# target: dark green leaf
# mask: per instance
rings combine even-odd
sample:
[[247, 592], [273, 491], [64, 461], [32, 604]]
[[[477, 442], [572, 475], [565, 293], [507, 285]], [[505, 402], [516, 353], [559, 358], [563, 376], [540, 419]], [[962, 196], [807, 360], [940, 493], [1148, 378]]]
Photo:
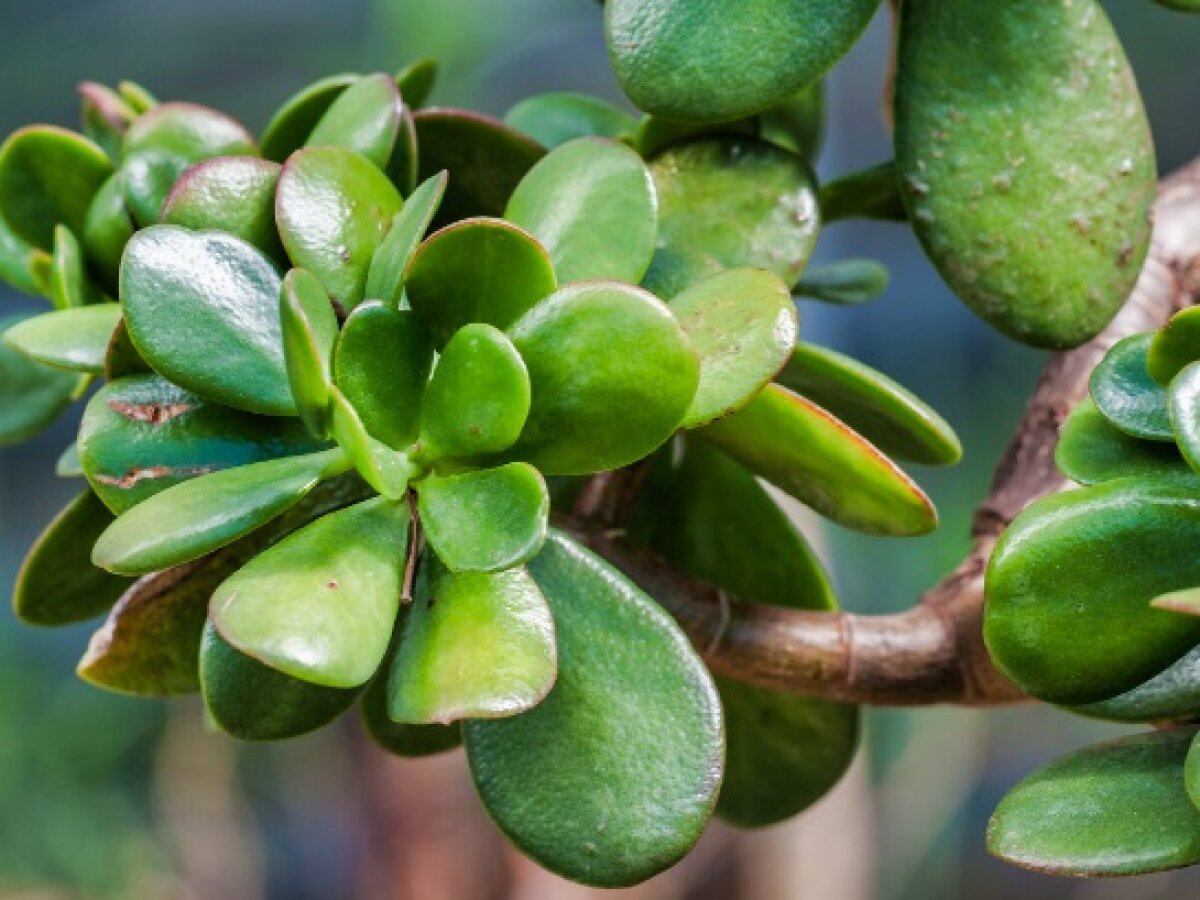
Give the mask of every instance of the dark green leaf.
[[628, 113], [602, 99], [587, 94], [571, 92], [555, 92], [536, 95], [519, 102], [509, 110], [504, 119], [505, 124], [529, 136], [542, 145], [552, 149], [580, 137], [602, 137], [616, 140], [632, 136], [638, 122]]
[[61, 224], [55, 227], [54, 244], [49, 282], [51, 303], [60, 310], [83, 306], [98, 300], [95, 290], [89, 282], [83, 251], [78, 240], [70, 230]]
[[1133, 437], [1147, 440], [1168, 442], [1176, 440], [1170, 421], [1168, 394], [1164, 388], [1150, 377], [1147, 367], [1147, 352], [1154, 335], [1147, 333], [1125, 338], [1109, 349], [1090, 377], [1090, 392], [1097, 409], [1114, 427]]
[[1200, 648], [1194, 648], [1176, 662], [1145, 682], [1121, 694], [1092, 703], [1068, 707], [1071, 712], [1090, 717], [1128, 723], [1156, 723], [1194, 719], [1200, 708]]
[[339, 328], [335, 311], [319, 279], [304, 269], [293, 269], [284, 278], [280, 301], [283, 347], [290, 389], [301, 417], [311, 432], [325, 437], [329, 430], [330, 388], [333, 382], [332, 370], [334, 349], [338, 339]]
[[1084, 398], [1072, 412], [1062, 427], [1055, 451], [1055, 464], [1065, 476], [1080, 484], [1089, 485], [1128, 476], [1185, 473], [1189, 469], [1175, 446], [1164, 443], [1144, 441], [1133, 438], [1111, 426], [1099, 412], [1090, 398]]
[[1166, 387], [1187, 364], [1200, 359], [1200, 307], [1190, 307], [1174, 314], [1164, 327], [1154, 334], [1147, 351], [1147, 371], [1158, 383]]
[[461, 743], [461, 731], [457, 724], [451, 726], [431, 725], [407, 725], [395, 722], [388, 716], [387, 667], [370, 683], [360, 702], [360, 709], [367, 733], [380, 746], [389, 752], [402, 757], [423, 757], [437, 754], [456, 747]]
[[113, 296], [117, 295], [121, 257], [128, 241], [134, 233], [134, 224], [124, 198], [120, 175], [114, 175], [104, 182], [93, 199], [87, 213], [81, 237], [86, 254], [103, 280], [105, 288], [111, 291]]
[[439, 69], [438, 63], [432, 59], [419, 59], [407, 65], [395, 74], [395, 79], [405, 104], [412, 109], [418, 109], [425, 105], [435, 85]]
[[833, 263], [808, 269], [794, 287], [798, 296], [843, 305], [856, 305], [874, 300], [885, 292], [890, 280], [889, 270], [882, 264], [870, 259], [844, 259]]
[[[22, 441], [39, 432], [70, 404], [79, 384], [79, 375], [41, 365], [0, 341], [0, 447]], [[25, 320], [23, 315], [0, 320], [0, 334], [6, 333], [13, 324]]]
[[852, 218], [891, 221], [906, 221], [908, 216], [901, 193], [894, 162], [890, 161], [839, 178], [820, 186], [819, 203], [822, 217], [826, 223]]

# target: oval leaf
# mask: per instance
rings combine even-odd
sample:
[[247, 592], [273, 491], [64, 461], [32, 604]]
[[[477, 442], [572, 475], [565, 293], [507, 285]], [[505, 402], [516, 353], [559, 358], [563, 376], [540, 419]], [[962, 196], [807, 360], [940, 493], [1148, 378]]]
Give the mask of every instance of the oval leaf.
[[1163, 443], [1137, 440], [1114, 428], [1099, 412], [1090, 398], [1084, 398], [1072, 412], [1062, 427], [1055, 451], [1055, 461], [1058, 468], [1065, 476], [1080, 484], [1088, 485], [1130, 476], [1150, 476], [1160, 474], [1185, 474], [1189, 469], [1175, 446]]
[[1158, 723], [1193, 719], [1200, 708], [1200, 646], [1190, 651], [1175, 663], [1145, 682], [1121, 694], [1088, 704], [1070, 706], [1070, 711], [1084, 716], [1126, 723]]
[[307, 86], [286, 101], [274, 115], [262, 133], [261, 144], [262, 157], [280, 163], [294, 152], [302, 147], [317, 124], [340, 95], [351, 85], [358, 81], [359, 76], [352, 74], [340, 74], [321, 79]]
[[328, 435], [328, 414], [334, 349], [338, 338], [339, 328], [336, 314], [323, 286], [315, 276], [303, 269], [294, 269], [285, 276], [280, 298], [283, 347], [287, 373], [292, 396], [307, 427], [316, 435]]
[[58, 310], [23, 320], [4, 331], [2, 342], [38, 362], [64, 370], [95, 374], [102, 373], [110, 339], [121, 316], [121, 306], [116, 303], [104, 303]]
[[1177, 441], [1177, 445], [1184, 458], [1195, 471], [1200, 472], [1200, 363], [1191, 363], [1180, 372], [1171, 383], [1169, 390], [1169, 407], [1172, 429]]
[[886, 266], [871, 259], [846, 259], [822, 266], [815, 266], [807, 270], [794, 287], [798, 296], [841, 305], [856, 305], [874, 300], [885, 292], [889, 284], [890, 275]]
[[86, 254], [97, 270], [106, 288], [116, 295], [119, 277], [120, 262], [125, 246], [134, 233], [135, 226], [125, 200], [120, 175], [114, 175], [104, 182], [90, 204], [81, 237]]
[[436, 214], [445, 192], [448, 180], [446, 173], [442, 172], [422, 183], [405, 201], [401, 210], [393, 219], [388, 231], [371, 260], [365, 288], [365, 297], [370, 300], [379, 300], [392, 307], [398, 307], [404, 290], [405, 275], [412, 258]]
[[1167, 386], [1184, 367], [1200, 358], [1200, 308], [1190, 307], [1174, 314], [1165, 326], [1154, 334], [1147, 351], [1147, 371], [1160, 385]]
[[[28, 439], [50, 424], [71, 402], [79, 385], [79, 375], [42, 365], [0, 341], [0, 447]], [[14, 324], [26, 320], [25, 315], [0, 319], [0, 334], [6, 333]]]
[[250, 243], [275, 261], [286, 262], [286, 256], [275, 225], [275, 192], [281, 168], [277, 163], [248, 156], [228, 156], [207, 161], [191, 167], [175, 183], [163, 206], [160, 220], [165, 224], [177, 225], [193, 230], [219, 230]]
[[1123, 339], [1109, 349], [1090, 377], [1090, 394], [1099, 412], [1117, 429], [1137, 439], [1168, 442], [1175, 440], [1170, 418], [1168, 396], [1166, 390], [1151, 378], [1147, 369], [1147, 351], [1154, 335], [1140, 334]]
[[360, 708], [365, 729], [376, 744], [391, 753], [402, 757], [415, 758], [433, 755], [457, 747], [461, 742], [461, 732], [457, 724], [451, 726], [431, 725], [408, 725], [395, 722], [388, 716], [388, 672], [383, 670], [369, 685], [360, 702]]
[[378, 73], [364, 76], [341, 92], [320, 118], [305, 142], [308, 146], [334, 146], [347, 148], [360, 154], [382, 170], [390, 159], [400, 128], [402, 101], [395, 81], [390, 75]]
[[522, 100], [510, 109], [504, 118], [505, 124], [529, 136], [545, 147], [553, 149], [581, 137], [600, 137], [618, 140], [632, 135], [637, 126], [637, 120], [628, 113], [599, 98], [577, 92], [554, 92], [536, 95]]

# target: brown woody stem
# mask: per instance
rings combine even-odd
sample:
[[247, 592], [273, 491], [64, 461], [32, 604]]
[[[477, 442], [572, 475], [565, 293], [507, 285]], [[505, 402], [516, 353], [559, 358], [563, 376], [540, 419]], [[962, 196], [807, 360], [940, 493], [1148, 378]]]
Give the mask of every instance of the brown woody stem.
[[1024, 697], [992, 665], [982, 641], [983, 575], [993, 544], [1010, 521], [1031, 502], [1066, 485], [1052, 462], [1059, 429], [1070, 409], [1086, 395], [1089, 373], [1111, 345], [1126, 335], [1158, 328], [1173, 312], [1200, 298], [1200, 159], [1162, 182], [1155, 210], [1155, 231], [1149, 257], [1128, 303], [1101, 336], [1078, 348], [1051, 356], [1013, 438], [997, 469], [992, 487], [973, 519], [974, 547], [958, 568], [904, 613], [882, 615], [799, 611], [742, 602], [671, 567], [661, 558], [630, 542], [617, 527], [613, 511], [627, 507], [631, 477], [613, 472], [592, 482], [566, 528], [625, 572], [675, 616], [715, 673], [761, 686], [848, 702], [902, 706], [944, 703], [987, 705], [1018, 701]]

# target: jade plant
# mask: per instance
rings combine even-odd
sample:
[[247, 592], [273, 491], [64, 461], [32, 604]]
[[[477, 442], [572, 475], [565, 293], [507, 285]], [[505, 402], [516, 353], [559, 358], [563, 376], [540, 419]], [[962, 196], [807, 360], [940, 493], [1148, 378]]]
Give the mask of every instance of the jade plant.
[[[60, 455], [57, 474], [86, 484], [29, 551], [14, 588], [17, 617], [47, 627], [103, 617], [77, 668], [96, 687], [146, 697], [200, 693], [213, 727], [243, 741], [279, 740], [315, 731], [355, 706], [369, 735], [393, 754], [416, 757], [464, 746], [481, 800], [500, 829], [536, 862], [573, 880], [609, 887], [638, 883], [685, 856], [714, 814], [741, 828], [768, 825], [800, 813], [836, 784], [856, 753], [859, 708], [842, 697], [805, 696], [709, 666], [726, 634], [705, 643], [663, 611], [655, 577], [598, 556], [597, 532], [716, 592], [726, 620], [735, 601], [817, 617], [838, 607], [822, 563], [764, 481], [838, 525], [877, 536], [918, 536], [937, 527], [935, 507], [899, 463], [953, 465], [963, 452], [954, 431], [933, 409], [880, 371], [799, 338], [798, 298], [858, 305], [884, 292], [888, 271], [869, 258], [808, 265], [823, 224], [854, 217], [907, 221], [950, 287], [994, 327], [1033, 346], [1071, 348], [1097, 335], [1124, 304], [1147, 253], [1156, 170], [1143, 108], [1119, 42], [1095, 0], [985, 4], [964, 0], [904, 0], [897, 21], [895, 159], [819, 186], [812, 169], [824, 132], [823, 76], [860, 36], [880, 0], [763, 0], [748, 7], [669, 0], [608, 0], [604, 14], [616, 74], [640, 113], [579, 93], [545, 93], [520, 102], [502, 119], [428, 103], [437, 67], [423, 60], [394, 73], [332, 75], [297, 92], [256, 135], [223, 113], [187, 102], [160, 102], [141, 86], [82, 84], [83, 133], [42, 125], [17, 130], [0, 148], [0, 273], [14, 288], [49, 299], [53, 311], [6, 320], [0, 345], [0, 441], [26, 440], [85, 397], [76, 441]], [[1022, 541], [1018, 521], [992, 564], [988, 638], [1003, 670], [1033, 695], [1078, 706], [1108, 699], [1153, 676], [1200, 639], [1194, 618], [1153, 610], [1145, 634], [1118, 627], [1074, 661], [1037, 648], [1079, 629], [1020, 600], [1050, 552], [1064, 553], [1110, 595], [1141, 570], [1114, 556], [1115, 577], [1071, 552], [1078, 539]], [[1121, 345], [1063, 444], [1069, 467], [1140, 475], [1069, 495], [1064, 503], [1154, 530], [1132, 555], [1172, 555], [1191, 539], [1184, 462], [1132, 438], [1093, 435], [1136, 422], [1189, 442], [1137, 365], [1145, 345]], [[1152, 738], [1128, 752], [1173, 761], [1185, 744], [1172, 733], [1169, 753]], [[1100, 783], [1115, 807], [1139, 785]], [[1157, 356], [1186, 358], [1176, 337]]]

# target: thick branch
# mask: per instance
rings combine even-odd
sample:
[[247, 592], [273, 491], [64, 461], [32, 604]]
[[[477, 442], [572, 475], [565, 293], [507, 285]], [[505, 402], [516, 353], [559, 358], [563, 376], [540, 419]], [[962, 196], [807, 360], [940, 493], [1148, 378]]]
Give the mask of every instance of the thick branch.
[[[622, 569], [677, 617], [714, 672], [751, 683], [791, 692], [817, 694], [834, 700], [885, 705], [920, 705], [945, 702], [972, 705], [998, 704], [1021, 699], [1021, 694], [993, 668], [982, 641], [983, 573], [995, 540], [1015, 515], [1033, 501], [1065, 486], [1052, 461], [1059, 430], [1069, 410], [1086, 394], [1088, 375], [1110, 345], [1125, 336], [1159, 327], [1173, 312], [1200, 297], [1200, 160], [1163, 182], [1155, 210], [1155, 235], [1148, 260], [1131, 298], [1112, 324], [1090, 344], [1051, 357], [997, 470], [992, 489], [975, 514], [973, 549], [960, 566], [908, 611], [890, 615], [808, 612], [737, 602], [710, 585], [688, 577], [610, 528], [603, 511], [612, 506], [602, 492], [589, 498], [585, 512], [600, 511], [599, 517], [572, 520], [568, 527], [588, 545]], [[621, 479], [610, 479], [609, 484], [624, 486]]]

